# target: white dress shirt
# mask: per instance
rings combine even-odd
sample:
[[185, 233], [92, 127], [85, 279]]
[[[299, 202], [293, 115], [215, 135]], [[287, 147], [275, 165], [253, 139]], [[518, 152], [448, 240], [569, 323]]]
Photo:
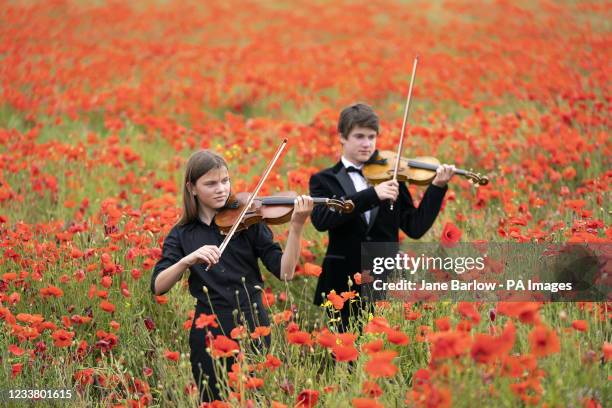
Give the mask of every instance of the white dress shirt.
[[[358, 192], [363, 190], [369, 187], [369, 185], [367, 181], [362, 175], [357, 172], [352, 171], [347, 173], [353, 182], [356, 191]], [[351, 162], [342, 155], [341, 160], [345, 168], [351, 166], [356, 168], [362, 170], [363, 164], [357, 165]], [[370, 215], [370, 209], [364, 213], [367, 222], [369, 225]]]

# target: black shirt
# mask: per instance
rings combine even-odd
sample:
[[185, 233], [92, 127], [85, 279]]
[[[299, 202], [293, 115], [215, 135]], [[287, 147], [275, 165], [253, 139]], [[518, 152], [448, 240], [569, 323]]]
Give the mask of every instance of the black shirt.
[[[273, 240], [273, 233], [265, 223], [261, 222], [234, 234], [223, 253], [218, 264], [206, 271], [207, 264], [195, 264], [189, 268], [191, 272], [188, 280], [190, 293], [201, 303], [209, 306], [209, 297], [215, 310], [232, 310], [237, 308], [248, 310], [253, 302], [261, 303], [261, 290], [254, 287], [263, 288], [263, 280], [258, 263], [258, 257], [270, 272], [280, 279], [282, 251], [280, 245]], [[164, 240], [161, 259], [155, 265], [151, 279], [151, 290], [154, 294], [154, 283], [158, 274], [203, 245], [221, 245], [225, 236], [221, 234], [214, 220], [208, 225], [199, 220], [185, 225], [175, 225]], [[203, 286], [207, 286], [208, 294], [204, 293]]]

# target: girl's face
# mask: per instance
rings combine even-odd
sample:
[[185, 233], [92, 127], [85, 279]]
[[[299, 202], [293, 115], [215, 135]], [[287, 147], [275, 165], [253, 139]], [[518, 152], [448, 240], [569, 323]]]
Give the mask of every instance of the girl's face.
[[223, 167], [220, 168], [212, 169], [196, 180], [195, 185], [191, 185], [191, 193], [195, 195], [200, 204], [212, 209], [218, 209], [223, 207], [230, 194], [230, 180], [227, 168]]

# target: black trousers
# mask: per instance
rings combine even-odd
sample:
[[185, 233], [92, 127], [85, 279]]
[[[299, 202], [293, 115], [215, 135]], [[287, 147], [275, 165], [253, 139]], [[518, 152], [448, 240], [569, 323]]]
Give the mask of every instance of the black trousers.
[[[234, 315], [233, 310], [215, 308], [214, 311], [217, 316], [217, 328], [211, 327], [196, 329], [195, 321], [201, 313], [211, 314], [210, 307], [198, 302], [195, 309], [195, 313], [189, 337], [189, 343], [191, 351], [190, 358], [193, 376], [198, 388], [200, 402], [209, 402], [223, 398], [218, 387], [218, 381], [215, 371], [215, 362], [212, 357], [206, 350], [206, 332], [210, 333], [215, 337], [219, 335], [224, 335], [230, 338], [231, 331], [239, 325], [243, 325], [251, 331], [258, 326], [269, 326], [270, 322], [267, 311], [260, 302], [254, 313], [250, 310], [244, 310]], [[265, 353], [270, 345], [270, 335], [257, 340], [254, 344], [255, 352]], [[225, 365], [224, 370], [230, 372], [232, 364], [236, 361], [233, 357], [217, 359]]]

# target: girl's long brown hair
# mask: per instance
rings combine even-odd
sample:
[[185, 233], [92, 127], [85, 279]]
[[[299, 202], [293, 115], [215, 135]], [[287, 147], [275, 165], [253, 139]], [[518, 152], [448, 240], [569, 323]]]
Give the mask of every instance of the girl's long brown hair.
[[184, 225], [192, 222], [198, 219], [199, 213], [197, 198], [188, 190], [187, 183], [190, 182], [192, 186], [195, 186], [196, 181], [210, 170], [224, 167], [227, 168], [226, 162], [220, 155], [208, 150], [200, 150], [191, 155], [187, 163], [183, 186], [183, 213], [181, 218], [177, 224]]

